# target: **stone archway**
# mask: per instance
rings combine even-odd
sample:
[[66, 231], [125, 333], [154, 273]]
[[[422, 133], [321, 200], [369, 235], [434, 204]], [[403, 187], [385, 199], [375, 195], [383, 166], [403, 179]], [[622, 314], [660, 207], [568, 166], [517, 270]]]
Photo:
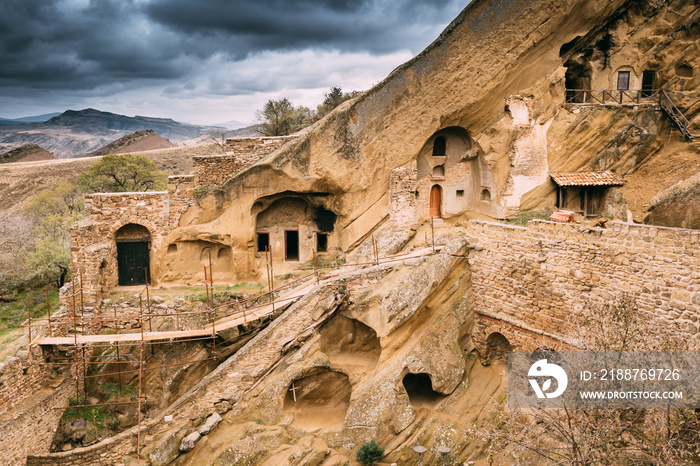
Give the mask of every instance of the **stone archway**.
[[138, 224], [130, 223], [123, 226], [116, 231], [114, 235], [114, 239], [116, 244], [118, 276], [118, 282], [120, 286], [144, 285], [150, 282], [150, 261], [151, 235], [149, 230], [145, 227]]

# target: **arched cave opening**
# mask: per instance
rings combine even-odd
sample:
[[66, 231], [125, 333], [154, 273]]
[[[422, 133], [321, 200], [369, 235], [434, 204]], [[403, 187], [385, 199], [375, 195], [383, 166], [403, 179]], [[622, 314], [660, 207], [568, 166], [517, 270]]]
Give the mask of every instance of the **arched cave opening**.
[[293, 381], [289, 386], [284, 397], [283, 412], [293, 414], [295, 426], [307, 430], [314, 430], [320, 428], [326, 430], [338, 430], [342, 428], [349, 405], [352, 388], [348, 377], [345, 373], [324, 370]]
[[409, 373], [404, 376], [402, 383], [408, 395], [410, 403], [416, 408], [423, 407], [433, 407], [442, 400], [445, 396], [433, 390], [431, 378], [427, 373]]
[[330, 320], [320, 331], [320, 349], [326, 354], [333, 365], [348, 367], [355, 366], [367, 366], [372, 368], [376, 366], [381, 354], [381, 347], [379, 338], [373, 329], [359, 321], [338, 314]]
[[486, 344], [487, 355], [485, 359], [486, 365], [496, 363], [503, 363], [507, 364], [508, 360], [508, 352], [513, 351], [512, 346], [506, 337], [500, 333], [494, 332], [487, 337]]

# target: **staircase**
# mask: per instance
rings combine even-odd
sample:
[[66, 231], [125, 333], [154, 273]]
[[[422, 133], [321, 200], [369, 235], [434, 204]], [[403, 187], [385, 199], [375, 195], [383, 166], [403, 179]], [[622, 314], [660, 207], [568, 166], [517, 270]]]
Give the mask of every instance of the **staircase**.
[[678, 109], [666, 91], [662, 89], [659, 92], [659, 103], [661, 108], [664, 112], [676, 125], [686, 139], [690, 142], [694, 142], [694, 137], [689, 130], [690, 123], [681, 110]]

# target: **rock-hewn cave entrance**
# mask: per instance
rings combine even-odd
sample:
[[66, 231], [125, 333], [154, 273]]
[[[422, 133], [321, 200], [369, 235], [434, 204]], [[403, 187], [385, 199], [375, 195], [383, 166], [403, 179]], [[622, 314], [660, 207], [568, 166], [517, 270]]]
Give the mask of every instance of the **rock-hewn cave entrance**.
[[415, 408], [426, 407], [433, 407], [442, 400], [445, 396], [433, 390], [432, 386], [432, 382], [429, 375], [425, 373], [409, 373], [404, 376], [402, 383], [409, 397], [409, 401]]
[[293, 415], [295, 424], [300, 428], [307, 430], [323, 429], [328, 430], [336, 430], [341, 429], [348, 409], [351, 393], [351, 386], [348, 376], [343, 373], [326, 370], [295, 380], [288, 388], [284, 400], [283, 410]]
[[323, 327], [320, 333], [320, 348], [328, 357], [332, 364], [344, 367], [362, 366], [372, 368], [376, 366], [381, 353], [380, 341], [375, 331], [361, 322], [341, 315], [337, 315]]
[[119, 286], [142, 285], [150, 281], [150, 254], [151, 236], [149, 230], [141, 225], [135, 224], [127, 224], [120, 228], [115, 234], [115, 240], [117, 248], [117, 258]]

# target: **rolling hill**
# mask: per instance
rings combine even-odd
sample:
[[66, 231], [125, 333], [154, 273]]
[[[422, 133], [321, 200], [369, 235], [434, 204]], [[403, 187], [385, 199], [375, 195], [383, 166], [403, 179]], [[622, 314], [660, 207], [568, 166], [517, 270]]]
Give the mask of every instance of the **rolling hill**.
[[5, 152], [27, 144], [36, 144], [55, 154], [59, 158], [70, 158], [90, 153], [120, 138], [136, 131], [151, 130], [177, 144], [206, 134], [221, 128], [183, 124], [170, 119], [139, 116], [132, 117], [91, 109], [85, 109], [78, 111], [69, 110], [44, 122], [0, 125], [0, 151]]

